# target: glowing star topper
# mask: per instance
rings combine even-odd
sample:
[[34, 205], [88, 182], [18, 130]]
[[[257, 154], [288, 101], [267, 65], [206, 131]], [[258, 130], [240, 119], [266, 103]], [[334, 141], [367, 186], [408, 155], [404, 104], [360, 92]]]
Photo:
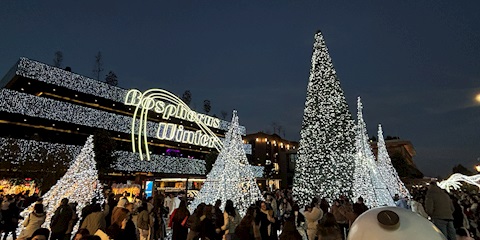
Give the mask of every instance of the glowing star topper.
[[[196, 145], [211, 148], [216, 148], [219, 152], [223, 145], [222, 141], [211, 131], [209, 127], [219, 128], [220, 124], [220, 119], [203, 114], [198, 113], [192, 110], [179, 98], [173, 94], [163, 89], [151, 89], [144, 92], [143, 93], [136, 89], [132, 89], [127, 92], [124, 103], [127, 105], [136, 107], [131, 124], [131, 132], [132, 148], [133, 152], [138, 151], [141, 159], [144, 159], [144, 152], [147, 160], [150, 160], [150, 155], [147, 137], [147, 122], [149, 110], [157, 113], [160, 118], [166, 121], [170, 119], [171, 117], [196, 123], [200, 129], [196, 131], [186, 130], [184, 126], [172, 123], [164, 122], [159, 122], [156, 137], [161, 140], [165, 140]], [[135, 132], [138, 137], [136, 140]], [[136, 120], [139, 115], [139, 121]]]

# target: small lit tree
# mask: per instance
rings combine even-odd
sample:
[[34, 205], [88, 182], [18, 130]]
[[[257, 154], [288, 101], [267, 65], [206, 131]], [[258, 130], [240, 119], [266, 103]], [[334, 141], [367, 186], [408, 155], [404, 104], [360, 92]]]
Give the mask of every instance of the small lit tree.
[[357, 102], [358, 104], [358, 111], [357, 116], [358, 120], [356, 128], [356, 140], [355, 144], [356, 148], [355, 169], [353, 177], [353, 197], [356, 198], [361, 197], [365, 200], [365, 204], [371, 207], [384, 206], [395, 206], [395, 204], [383, 180], [378, 171], [374, 155], [371, 149], [369, 141], [365, 122], [364, 121], [362, 112], [363, 108], [360, 97], [359, 97]]
[[236, 111], [234, 111], [231, 124], [225, 138], [223, 148], [220, 152], [211, 170], [208, 174], [205, 182], [198, 195], [193, 201], [190, 206], [192, 212], [200, 203], [213, 204], [219, 198], [224, 206], [226, 200], [232, 200], [241, 215], [244, 215], [249, 206], [259, 200], [263, 200], [255, 178], [247, 159], [243, 146], [243, 141], [239, 132], [239, 125]]
[[401, 196], [410, 198], [411, 196], [408, 190], [405, 185], [401, 180], [397, 172], [393, 166], [390, 158], [388, 154], [385, 142], [383, 135], [382, 127], [379, 123], [378, 128], [378, 140], [377, 144], [378, 150], [378, 157], [377, 164], [380, 175], [383, 179], [392, 197], [396, 194], [398, 194]]
[[[93, 141], [93, 136], [89, 136], [86, 142], [80, 153], [72, 163], [64, 176], [60, 178], [57, 182], [46, 194], [42, 196], [44, 205], [46, 208], [47, 216], [43, 226], [49, 228], [51, 219], [57, 207], [60, 205], [61, 199], [68, 198], [70, 202], [77, 202], [77, 214], [81, 216], [81, 210], [87, 205], [91, 203], [93, 199], [97, 199], [99, 201], [103, 201], [102, 187], [98, 179], [98, 175], [94, 158]], [[25, 217], [33, 210], [33, 205], [31, 205], [20, 214]], [[17, 230], [19, 233], [23, 227], [23, 221], [21, 221]], [[78, 227], [78, 222], [77, 225], [74, 229], [74, 233]]]

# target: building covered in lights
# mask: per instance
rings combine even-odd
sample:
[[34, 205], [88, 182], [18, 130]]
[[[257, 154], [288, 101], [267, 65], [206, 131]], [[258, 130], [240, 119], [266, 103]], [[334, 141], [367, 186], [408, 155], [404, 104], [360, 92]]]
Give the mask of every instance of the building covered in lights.
[[[181, 109], [179, 104], [157, 99], [141, 102], [152, 104], [151, 111], [145, 111], [148, 107], [138, 102], [140, 91], [124, 89], [68, 71], [22, 57], [0, 81], [0, 143], [4, 144], [16, 140], [20, 153], [36, 151], [33, 146], [42, 145], [42, 149], [63, 147], [75, 155], [85, 142], [88, 136], [100, 130], [107, 131], [116, 144], [115, 155], [117, 159], [109, 176], [123, 176], [119, 179], [146, 179], [157, 179], [159, 190], [176, 190], [184, 188], [185, 179], [192, 179], [188, 184], [195, 188], [195, 179], [205, 178], [205, 158], [211, 153], [216, 153], [218, 148], [211, 139], [222, 139], [229, 126], [229, 122], [189, 110]], [[11, 169], [5, 168], [0, 170], [6, 176], [12, 173]], [[240, 130], [245, 136], [245, 128], [241, 126]], [[16, 159], [2, 159], [6, 161], [16, 161]], [[137, 148], [135, 154], [131, 148]], [[192, 119], [201, 119], [201, 123], [197, 121]], [[170, 99], [176, 98], [171, 94]], [[168, 95], [167, 91], [161, 90]]]
[[264, 166], [264, 173], [263, 178], [259, 181], [260, 187], [264, 189], [269, 188], [270, 190], [275, 189], [292, 187], [293, 183], [293, 180], [298, 142], [286, 140], [275, 134], [269, 134], [261, 132], [251, 134], [247, 134], [244, 138], [244, 143], [251, 145], [251, 152], [253, 153], [247, 156], [250, 163], [255, 166]]

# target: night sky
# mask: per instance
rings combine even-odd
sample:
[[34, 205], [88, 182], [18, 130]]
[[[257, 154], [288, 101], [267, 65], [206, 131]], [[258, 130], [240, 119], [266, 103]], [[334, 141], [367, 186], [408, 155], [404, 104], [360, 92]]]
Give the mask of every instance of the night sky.
[[449, 175], [454, 165], [460, 163], [472, 169], [480, 155], [480, 104], [474, 100], [480, 91], [480, 1], [365, 1], [330, 1], [154, 1], [142, 4], [130, 1], [21, 1], [0, 1], [0, 74], [2, 78], [21, 56], [52, 64], [55, 51], [62, 51], [64, 56], [63, 67], [70, 66], [74, 72], [91, 77], [96, 52], [102, 51], [105, 70], [102, 75], [112, 70], [118, 75], [120, 87], [137, 89], [162, 88], [179, 95], [189, 89], [192, 93], [192, 107], [202, 112], [203, 100], [208, 99], [212, 102], [212, 114], [219, 116], [221, 111], [238, 110], [241, 124], [246, 126], [249, 133], [260, 131], [273, 132], [272, 121], [285, 127], [285, 139], [298, 140], [301, 126], [311, 59], [314, 32], [322, 31], [353, 115], [356, 119], [356, 97], [361, 95], [364, 106], [364, 115], [370, 136], [376, 135], [378, 122], [383, 125], [384, 135], [397, 136], [412, 142], [417, 152], [414, 159], [420, 170], [428, 176]]

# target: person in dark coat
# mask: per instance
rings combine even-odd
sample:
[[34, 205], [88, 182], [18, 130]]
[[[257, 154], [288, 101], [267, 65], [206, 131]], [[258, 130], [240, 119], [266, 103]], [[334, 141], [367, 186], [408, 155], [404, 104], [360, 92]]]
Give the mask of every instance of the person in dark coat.
[[326, 213], [323, 220], [321, 224], [318, 224], [317, 231], [318, 229], [317, 234], [318, 240], [342, 240], [343, 238], [341, 231], [341, 229], [337, 223], [336, 219], [332, 213]]
[[255, 205], [248, 207], [246, 214], [245, 215], [238, 226], [237, 226], [235, 230], [235, 234], [238, 239], [245, 240], [252, 240], [261, 239], [260, 233], [259, 230], [258, 225], [256, 225], [255, 219], [257, 215], [258, 209]]
[[112, 224], [106, 229], [106, 234], [111, 238], [109, 239], [122, 240], [131, 240], [126, 236], [125, 231], [127, 224], [129, 212], [128, 210], [124, 208], [120, 208], [112, 215], [111, 220]]
[[297, 230], [295, 225], [295, 217], [289, 217], [285, 222], [284, 227], [283, 225], [283, 230], [279, 237], [279, 240], [302, 240], [302, 236], [300, 234]]
[[209, 239], [210, 240], [214, 240], [216, 236], [215, 225], [212, 215], [213, 215], [213, 206], [211, 205], [206, 205], [204, 209], [203, 216], [202, 214], [201, 219], [204, 218], [201, 222], [200, 232], [199, 236], [201, 240], [205, 240]]
[[188, 232], [188, 227], [186, 223], [186, 218], [187, 220], [190, 215], [190, 214], [187, 208], [185, 200], [181, 200], [179, 207], [174, 211], [174, 215], [172, 219], [172, 240], [184, 240], [187, 238]]
[[17, 206], [17, 203], [13, 197], [9, 197], [8, 200], [10, 202], [8, 206], [8, 210], [3, 212], [3, 215], [2, 215], [4, 223], [4, 238], [2, 239], [6, 240], [10, 232], [12, 233], [13, 239], [16, 239], [16, 229], [18, 225], [19, 216], [20, 210]]
[[63, 240], [65, 236], [65, 234], [68, 229], [70, 220], [71, 220], [73, 216], [73, 212], [71, 208], [68, 204], [68, 200], [67, 198], [63, 198], [60, 205], [56, 210], [51, 220], [50, 229], [51, 227], [51, 236], [50, 240]]
[[450, 196], [451, 200], [454, 207], [454, 210], [452, 214], [453, 216], [453, 224], [455, 229], [459, 229], [459, 228], [463, 227], [464, 218], [462, 206], [458, 203], [458, 199], [455, 196], [451, 195]]
[[48, 229], [44, 228], [39, 228], [31, 235], [32, 236], [26, 239], [29, 240], [47, 240], [49, 239], [50, 231]]
[[[215, 229], [221, 228], [224, 224], [224, 219], [222, 211], [220, 209], [221, 204], [221, 200], [217, 199], [214, 206], [213, 210], [213, 214], [212, 217], [215, 225]], [[215, 235], [214, 239], [217, 240], [221, 240], [223, 239], [224, 231], [222, 231], [218, 233], [215, 233]]]
[[115, 195], [114, 193], [110, 193], [108, 197], [108, 201], [107, 202], [109, 206], [109, 209], [112, 210], [112, 211], [109, 211], [109, 212], [105, 218], [106, 222], [106, 226], [110, 226], [112, 224], [111, 222], [112, 214], [113, 214], [113, 210], [117, 205], [118, 201], [115, 200]]
[[361, 215], [363, 213], [368, 210], [368, 208], [364, 203], [364, 199], [361, 197], [360, 196], [357, 200], [357, 202], [353, 204], [353, 210], [357, 217]]
[[187, 236], [187, 240], [199, 239], [198, 238], [198, 237], [201, 231], [202, 224], [202, 220], [204, 220], [204, 210], [206, 206], [205, 203], [200, 203], [197, 207], [192, 215], [188, 217], [187, 224], [190, 229]]
[[275, 237], [268, 233], [270, 228], [270, 233], [272, 233], [272, 229], [274, 229], [271, 224], [275, 222], [275, 221], [272, 210], [267, 208], [267, 203], [263, 201], [262, 201], [260, 205], [260, 210], [256, 218], [256, 225], [260, 225], [259, 229], [261, 237], [262, 240], [266, 240], [275, 239]]
[[425, 202], [425, 211], [431, 218], [432, 223], [443, 233], [448, 240], [456, 240], [455, 229], [453, 223], [453, 213], [455, 209], [452, 201], [449, 196], [444, 190], [439, 188], [436, 181], [432, 181], [427, 192]]

